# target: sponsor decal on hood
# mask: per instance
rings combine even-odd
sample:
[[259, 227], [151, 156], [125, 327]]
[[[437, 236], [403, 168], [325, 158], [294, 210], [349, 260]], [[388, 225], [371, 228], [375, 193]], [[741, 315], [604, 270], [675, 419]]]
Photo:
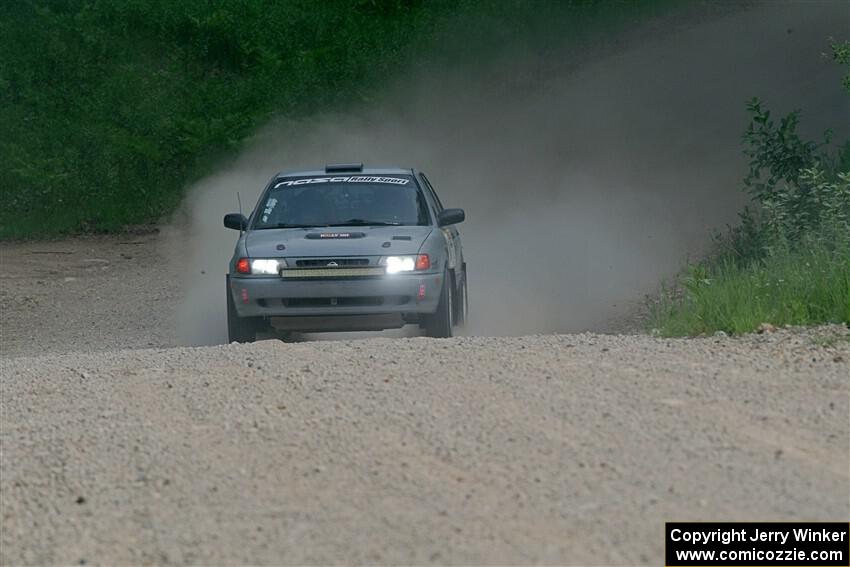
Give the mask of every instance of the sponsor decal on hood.
[[319, 233], [311, 232], [306, 234], [305, 238], [310, 239], [340, 239], [361, 238], [365, 237], [365, 233], [361, 232], [323, 232]]

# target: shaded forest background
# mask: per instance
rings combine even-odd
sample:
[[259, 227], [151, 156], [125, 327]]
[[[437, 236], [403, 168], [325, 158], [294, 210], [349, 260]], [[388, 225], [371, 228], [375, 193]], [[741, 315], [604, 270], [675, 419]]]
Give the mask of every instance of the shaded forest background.
[[631, 24], [672, 8], [669, 0], [543, 2], [467, 0], [287, 0], [56, 0], [0, 3], [0, 179], [0, 238], [42, 237], [81, 232], [113, 232], [132, 225], [157, 222], [181, 202], [183, 189], [236, 151], [255, 130], [274, 116], [304, 117], [328, 109], [367, 102], [386, 85], [414, 67], [438, 61], [474, 65], [476, 60], [520, 43], [540, 51], [570, 41], [600, 40]]

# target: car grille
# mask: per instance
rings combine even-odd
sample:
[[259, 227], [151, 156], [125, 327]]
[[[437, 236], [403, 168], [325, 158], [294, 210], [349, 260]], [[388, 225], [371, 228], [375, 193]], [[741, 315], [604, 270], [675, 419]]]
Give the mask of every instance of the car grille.
[[307, 268], [302, 269], [296, 268], [282, 269], [280, 272], [281, 277], [285, 279], [308, 278], [340, 278], [373, 277], [384, 276], [387, 270], [382, 266], [375, 266], [373, 267]]
[[301, 259], [296, 261], [296, 267], [306, 267], [311, 268], [326, 267], [331, 263], [335, 263], [339, 267], [369, 266], [369, 258], [319, 258], [315, 259]]

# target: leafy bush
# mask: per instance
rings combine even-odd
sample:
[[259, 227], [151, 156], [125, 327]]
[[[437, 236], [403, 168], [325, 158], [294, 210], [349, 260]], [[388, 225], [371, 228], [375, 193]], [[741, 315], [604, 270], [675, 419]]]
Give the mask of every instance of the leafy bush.
[[[760, 100], [754, 99], [747, 104], [752, 119], [744, 134], [745, 153], [751, 160], [743, 185], [754, 203], [741, 214], [741, 224], [725, 235], [718, 236], [716, 250], [709, 258], [688, 268], [671, 293], [664, 293], [652, 310], [650, 325], [664, 335], [691, 335], [721, 331], [736, 333], [752, 331], [763, 321], [776, 325], [833, 322], [850, 323], [850, 140], [836, 152], [829, 151], [831, 133], [827, 132], [822, 142], [804, 141], [796, 134], [800, 114], [795, 111], [775, 122]], [[834, 59], [850, 69], [850, 42], [833, 46]], [[850, 94], [850, 73], [844, 78], [844, 84]]]
[[756, 209], [748, 208], [741, 214], [741, 226], [734, 230], [721, 245], [736, 258], [746, 261], [768, 255], [776, 247], [795, 246], [806, 237], [809, 241], [818, 234], [821, 238], [843, 237], [846, 233], [850, 203], [847, 191], [841, 153], [831, 154], [826, 150], [831, 139], [828, 131], [821, 143], [802, 140], [796, 131], [800, 116], [797, 111], [792, 112], [775, 124], [760, 100], [754, 99], [747, 104], [752, 118], [744, 135], [745, 153], [750, 159], [749, 170], [743, 184], [753, 199]]

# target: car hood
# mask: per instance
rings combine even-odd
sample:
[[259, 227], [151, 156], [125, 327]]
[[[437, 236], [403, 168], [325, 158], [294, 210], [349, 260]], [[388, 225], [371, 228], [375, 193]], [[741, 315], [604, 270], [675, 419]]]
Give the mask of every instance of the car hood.
[[315, 257], [338, 256], [374, 256], [416, 254], [433, 228], [429, 226], [361, 226], [359, 227], [327, 227], [311, 229], [267, 229], [251, 231], [245, 235], [245, 243], [249, 257]]

